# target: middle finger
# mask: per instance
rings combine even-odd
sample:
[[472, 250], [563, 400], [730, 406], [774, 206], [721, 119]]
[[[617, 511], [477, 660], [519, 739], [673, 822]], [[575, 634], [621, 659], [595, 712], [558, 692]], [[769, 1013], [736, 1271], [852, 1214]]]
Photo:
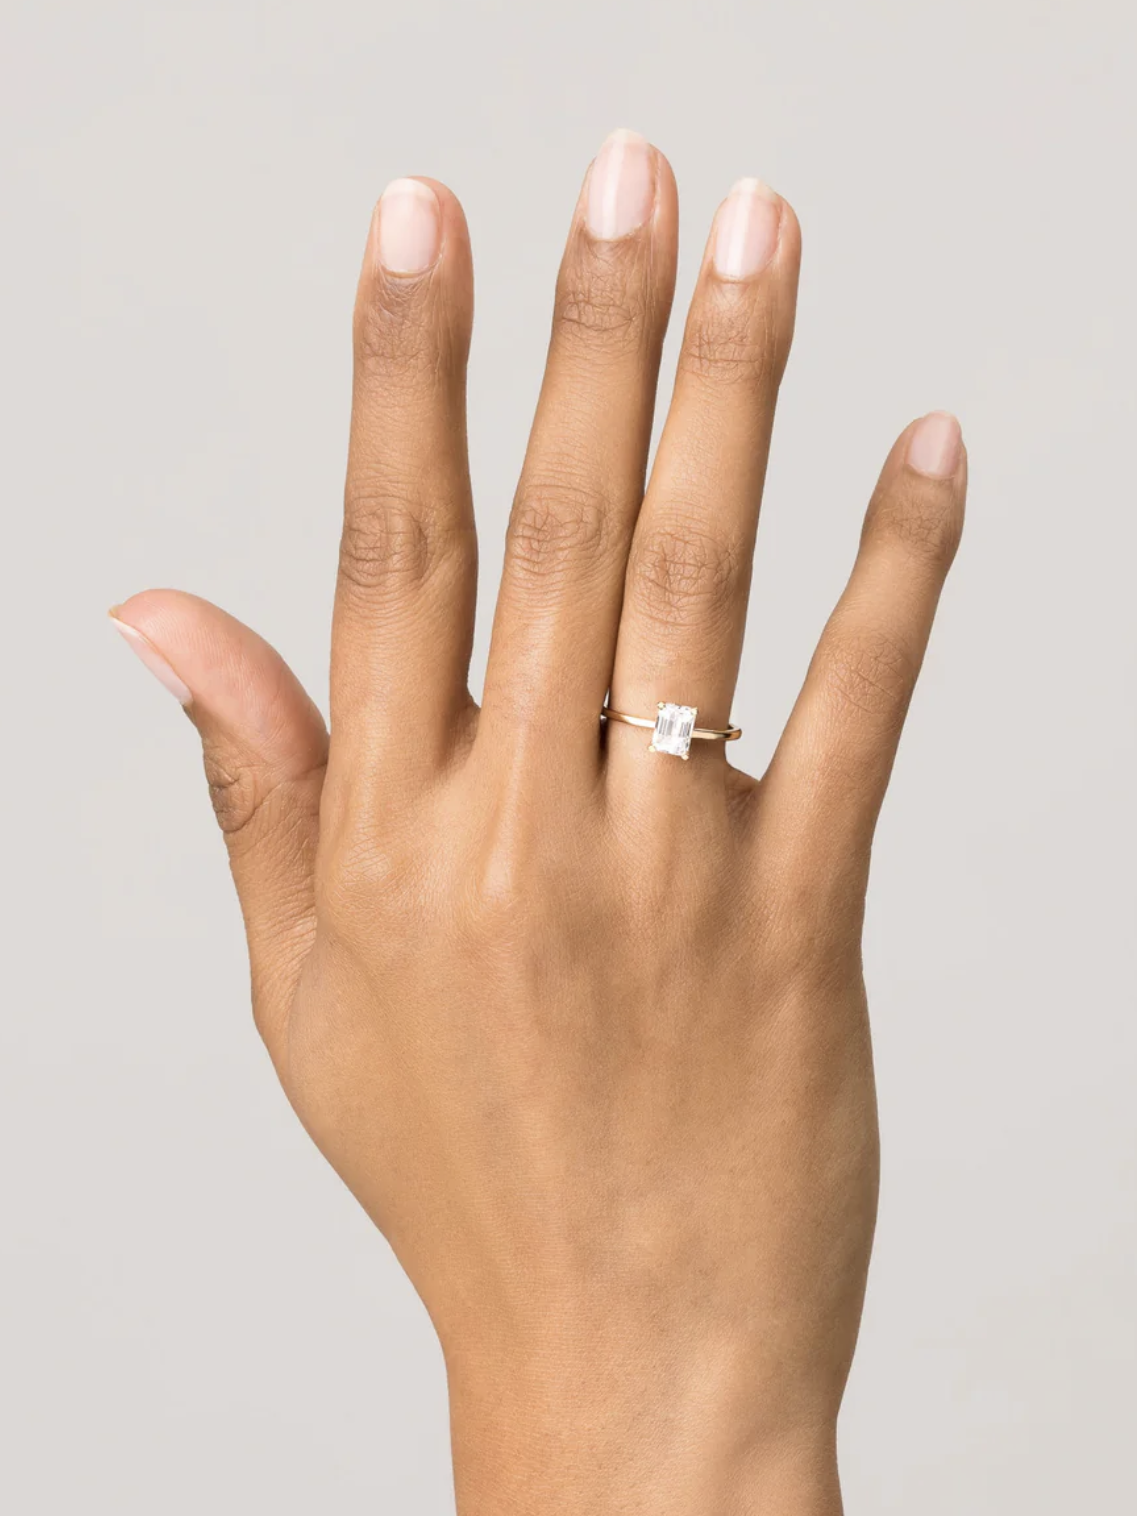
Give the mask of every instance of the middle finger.
[[558, 723], [557, 751], [572, 750], [597, 764], [599, 711], [611, 677], [627, 550], [642, 498], [661, 348], [674, 286], [678, 208], [673, 177], [664, 156], [636, 134], [620, 131], [607, 140], [593, 163], [578, 206], [560, 271], [548, 361], [532, 432], [512, 512], [484, 692], [480, 732], [499, 735], [516, 752], [528, 733], [543, 736], [550, 720]]

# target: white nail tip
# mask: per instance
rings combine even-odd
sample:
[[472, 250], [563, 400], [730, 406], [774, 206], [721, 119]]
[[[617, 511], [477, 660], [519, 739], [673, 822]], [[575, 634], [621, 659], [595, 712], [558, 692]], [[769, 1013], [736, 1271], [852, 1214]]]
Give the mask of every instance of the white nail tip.
[[110, 619], [115, 628], [122, 636], [142, 663], [179, 702], [184, 707], [191, 703], [193, 694], [165, 659], [145, 636], [112, 614]]

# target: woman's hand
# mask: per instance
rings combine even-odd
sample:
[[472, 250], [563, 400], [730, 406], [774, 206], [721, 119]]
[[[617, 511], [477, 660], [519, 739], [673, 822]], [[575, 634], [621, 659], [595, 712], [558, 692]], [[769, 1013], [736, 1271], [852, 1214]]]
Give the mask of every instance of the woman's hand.
[[688, 763], [650, 749], [648, 732], [599, 720], [602, 705], [652, 716], [660, 700], [696, 705], [701, 728], [729, 724], [776, 393], [792, 342], [800, 228], [789, 205], [755, 181], [740, 181], [718, 211], [689, 313], [673, 398], [647, 490], [644, 481], [660, 352], [675, 280], [677, 201], [669, 163], [639, 137], [619, 132], [604, 145], [584, 183], [559, 277], [548, 366], [513, 512], [481, 709], [466, 690], [475, 598], [475, 536], [465, 442], [464, 387], [472, 308], [470, 243], [458, 201], [436, 181], [397, 180], [375, 209], [355, 310], [355, 392], [333, 639], [331, 733], [280, 658], [253, 633], [205, 602], [163, 590], [137, 595], [114, 613], [138, 652], [180, 698], [197, 727], [248, 930], [256, 1021], [299, 1118], [392, 1244], [438, 1328], [449, 1371], [460, 1512], [826, 1512], [838, 1509], [833, 1431], [858, 1327], [874, 1217], [878, 1142], [859, 941], [873, 827], [962, 517], [966, 464], [955, 420], [937, 413], [909, 427], [891, 451], [868, 512], [859, 556], [767, 774], [756, 781], [729, 767], [723, 742], [694, 741]]

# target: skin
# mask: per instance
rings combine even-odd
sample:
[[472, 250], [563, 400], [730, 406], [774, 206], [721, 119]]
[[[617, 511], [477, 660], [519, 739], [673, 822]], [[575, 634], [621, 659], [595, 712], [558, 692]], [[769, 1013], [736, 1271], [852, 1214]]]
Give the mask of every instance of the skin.
[[332, 658], [331, 732], [280, 657], [251, 631], [205, 601], [167, 590], [141, 593], [113, 613], [195, 722], [247, 927], [255, 1020], [296, 1114], [394, 1248], [437, 1327], [449, 1374], [457, 1497], [460, 1516], [839, 1512], [834, 1428], [859, 1326], [876, 1207], [878, 1140], [860, 939], [872, 833], [938, 599], [961, 529], [967, 462], [950, 419], [932, 418], [949, 444], [933, 470], [917, 422], [893, 446], [868, 511], [859, 555], [768, 771], [758, 780], [731, 768], [725, 743], [694, 742], [689, 763], [648, 752], [649, 733], [599, 721], [601, 704], [651, 714], [660, 698], [697, 704], [700, 726], [728, 724], [745, 620], [751, 560], [777, 390], [790, 349], [801, 239], [792, 208], [777, 199], [774, 252], [752, 276], [727, 278], [715, 269], [713, 229], [693, 300], [661, 448], [644, 488], [658, 365], [674, 284], [678, 204], [670, 165], [652, 150], [653, 206], [642, 226], [613, 239], [589, 229], [585, 181], [559, 275], [547, 371], [514, 506], [481, 709], [467, 691], [477, 565], [463, 413], [473, 285], [466, 224], [455, 196], [434, 180], [442, 243], [426, 272], [396, 274], [382, 262], [382, 201], [368, 242], [355, 310], [355, 387]]

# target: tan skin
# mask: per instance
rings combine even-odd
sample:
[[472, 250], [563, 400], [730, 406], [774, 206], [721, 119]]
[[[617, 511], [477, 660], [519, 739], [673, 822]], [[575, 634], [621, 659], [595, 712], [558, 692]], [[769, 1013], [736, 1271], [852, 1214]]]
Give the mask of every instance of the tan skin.
[[779, 199], [775, 251], [751, 277], [722, 277], [708, 249], [693, 298], [661, 448], [644, 488], [656, 377], [675, 276], [678, 201], [669, 164], [654, 152], [652, 212], [633, 232], [605, 240], [585, 223], [586, 182], [560, 269], [548, 366], [513, 511], [481, 709], [466, 689], [475, 599], [475, 540], [465, 441], [465, 367], [472, 315], [471, 252], [459, 202], [433, 180], [442, 240], [431, 268], [409, 275], [384, 266], [377, 209], [356, 301], [354, 403], [332, 656], [331, 733], [282, 660], [251, 631], [200, 599], [161, 590], [138, 595], [114, 612], [196, 723], [247, 926], [256, 1021], [288, 1096], [308, 1131], [390, 1242], [438, 1328], [449, 1376], [460, 1516], [839, 1512], [835, 1421], [855, 1345], [874, 1221], [879, 1151], [860, 939], [872, 833], [939, 594], [961, 531], [966, 462], [960, 445], [929, 472], [910, 426], [891, 451], [869, 509], [859, 555], [769, 769], [759, 781], [731, 768], [725, 743], [695, 742], [688, 763], [648, 751], [649, 733], [599, 721], [602, 703], [649, 715], [660, 698], [697, 704], [701, 727], [729, 722], [774, 405], [792, 336], [799, 255], [797, 218]]

